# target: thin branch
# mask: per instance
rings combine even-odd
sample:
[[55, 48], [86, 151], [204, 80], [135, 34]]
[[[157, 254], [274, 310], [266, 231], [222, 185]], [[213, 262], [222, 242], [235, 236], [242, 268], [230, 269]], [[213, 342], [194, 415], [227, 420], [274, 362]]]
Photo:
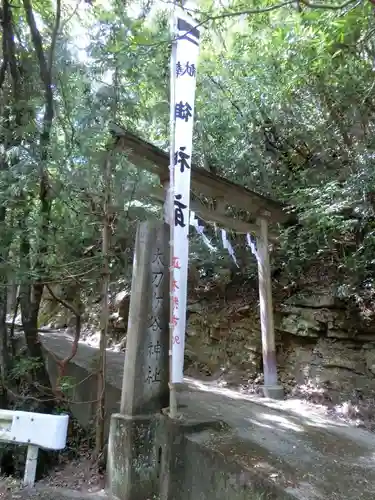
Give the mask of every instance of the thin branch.
[[[12, 397], [19, 400], [26, 401], [46, 402], [50, 401], [51, 402], [56, 401], [56, 397], [48, 399], [43, 398], [43, 399], [38, 398], [31, 396], [18, 394], [13, 391], [7, 387], [6, 388], [7, 390]], [[90, 404], [97, 403], [97, 400], [82, 401], [78, 401], [70, 400], [64, 396], [61, 401], [69, 405], [74, 404]]]
[[207, 76], [209, 80], [217, 86], [227, 98], [232, 106], [233, 106], [242, 118], [245, 118], [244, 114], [240, 107], [234, 100], [232, 92], [228, 89], [223, 86], [221, 82], [216, 80], [215, 78], [208, 74]]
[[[263, 8], [257, 9], [246, 9], [238, 11], [227, 11], [222, 13], [215, 16], [209, 16], [203, 21], [194, 27], [195, 28], [209, 21], [238, 16], [245, 15], [252, 15], [265, 13], [285, 7], [291, 5], [295, 5], [295, 0], [289, 0], [277, 4]], [[358, 3], [358, 0], [347, 0], [343, 3], [334, 5], [321, 3], [312, 3], [307, 0], [300, 0], [300, 3], [311, 9], [332, 10], [340, 10], [354, 3]], [[195, 14], [199, 14], [198, 10]]]
[[55, 24], [52, 35], [51, 41], [51, 45], [50, 49], [49, 54], [48, 68], [50, 73], [52, 73], [53, 63], [56, 44], [60, 26], [61, 20], [61, 0], [57, 0], [56, 5]]
[[197, 10], [196, 14], [200, 14], [206, 16], [206, 18], [195, 26], [193, 27], [196, 28], [206, 23], [211, 21], [216, 20], [245, 15], [253, 15], [267, 13], [293, 4], [295, 0], [287, 0], [287, 1], [266, 7], [258, 9], [257, 8], [247, 9], [236, 11], [226, 11], [214, 16], [210, 16], [206, 14], [198, 12]]
[[43, 47], [42, 37], [37, 27], [32, 6], [31, 0], [22, 0], [34, 48], [38, 61], [40, 78], [44, 88], [44, 93], [45, 107], [43, 119], [43, 126], [40, 136], [40, 163], [39, 167], [40, 177], [40, 190], [39, 195], [41, 223], [40, 233], [43, 238], [40, 238], [39, 247], [36, 252], [38, 257], [34, 265], [35, 270], [38, 272], [38, 278], [33, 287], [33, 313], [36, 318], [38, 314], [44, 286], [40, 277], [41, 270], [45, 270], [45, 263], [43, 259], [48, 254], [48, 249], [47, 238], [49, 231], [52, 203], [52, 199], [50, 193], [50, 188], [49, 175], [47, 167], [48, 153], [50, 142], [52, 125], [54, 116], [54, 103], [52, 85], [52, 67], [54, 50], [61, 17], [61, 0], [57, 0], [57, 7], [55, 25], [52, 37], [50, 53], [49, 52], [48, 61]]
[[[277, 4], [262, 8], [245, 9], [236, 11], [226, 11], [217, 15], [210, 15], [204, 12], [196, 10], [192, 11], [194, 15], [204, 16], [204, 18], [192, 27], [191, 31], [186, 33], [188, 34], [192, 31], [212, 21], [228, 18], [246, 15], [253, 15], [262, 14], [290, 6], [295, 6], [295, 0], [287, 0]], [[360, 5], [364, 0], [347, 0], [340, 4], [334, 4], [334, 5], [322, 3], [312, 3], [307, 0], [299, 0], [299, 3], [310, 9], [329, 10], [334, 11], [343, 9], [353, 4]], [[180, 37], [178, 36], [172, 39], [162, 41], [150, 44], [139, 44], [139, 46], [155, 47], [167, 43], [171, 43], [187, 35], [185, 33]], [[189, 8], [184, 10], [190, 10]]]
[[52, 290], [50, 286], [46, 284], [46, 288], [54, 299], [61, 304], [75, 315], [76, 324], [75, 327], [75, 332], [70, 354], [62, 360], [59, 360], [56, 355], [49, 350], [57, 365], [58, 371], [55, 387], [55, 393], [61, 398], [62, 392], [60, 387], [62, 378], [65, 374], [66, 366], [75, 356], [77, 354], [81, 331], [81, 315], [80, 311], [71, 304], [63, 299], [58, 297]]
[[73, 17], [77, 14], [79, 7], [81, 3], [81, 0], [78, 0], [78, 1], [73, 11], [64, 21], [61, 25], [61, 31], [65, 30], [64, 29], [68, 24]]
[[284, 7], [289, 6], [294, 4], [295, 0], [285, 0], [287, 1], [260, 9], [248, 9], [237, 11], [227, 11], [222, 13], [215, 16], [210, 15], [204, 12], [196, 10], [186, 9], [184, 10], [191, 11], [195, 15], [203, 16], [204, 18], [193, 26], [190, 31], [187, 32], [182, 35], [171, 38], [154, 43], [146, 44], [138, 44], [139, 47], [157, 47], [166, 44], [170, 44], [176, 41], [181, 39], [194, 30], [212, 21], [232, 17], [247, 15], [260, 14], [270, 12]]
[[15, 349], [14, 335], [16, 320], [20, 303], [20, 287], [19, 285], [17, 286], [16, 299], [15, 307], [14, 311], [11, 325], [9, 338], [10, 338], [12, 356], [14, 358], [16, 354]]
[[[227, 11], [217, 15], [213, 16], [209, 15], [206, 13], [198, 11], [193, 12], [196, 15], [200, 15], [205, 17], [204, 19], [196, 24], [192, 27], [191, 31], [206, 24], [211, 21], [233, 17], [245, 15], [250, 15], [261, 14], [269, 12], [280, 9], [284, 7], [289, 6], [294, 4], [295, 0], [286, 0], [286, 1], [270, 6], [264, 8], [256, 9], [246, 9], [238, 11]], [[185, 34], [180, 37], [178, 36], [168, 42], [172, 42], [186, 36]], [[350, 0], [350, 3], [354, 1], [355, 0]], [[164, 41], [160, 43], [165, 43]], [[154, 45], [161, 44], [159, 43]], [[190, 32], [186, 33], [189, 34]]]
[[46, 287], [48, 291], [55, 300], [69, 310], [76, 316], [79, 316], [80, 314], [79, 312], [73, 305], [66, 301], [62, 298], [58, 297], [53, 291], [50, 285], [48, 284], [47, 283]]
[[46, 161], [46, 153], [45, 149], [49, 140], [50, 132], [54, 115], [53, 104], [52, 79], [51, 70], [45, 56], [41, 35], [37, 27], [32, 7], [31, 0], [23, 0], [23, 5], [25, 10], [27, 22], [30, 29], [34, 49], [38, 58], [40, 77], [44, 87], [45, 97], [45, 110], [43, 122], [44, 122], [43, 131], [41, 135], [42, 161]]
[[[13, 26], [13, 22], [11, 8], [8, 0], [3, 0], [3, 19], [4, 17], [3, 26], [3, 38], [5, 38], [5, 42], [3, 39], [3, 48], [6, 48], [6, 53], [2, 56], [7, 59], [7, 63], [9, 64], [10, 73], [12, 78], [13, 96], [15, 100], [20, 99], [20, 79], [19, 70], [17, 65], [16, 52], [16, 48], [14, 40]], [[17, 125], [20, 125], [20, 113], [18, 110], [17, 117]]]
[[347, 0], [343, 3], [334, 5], [322, 3], [312, 3], [307, 0], [300, 0], [298, 1], [307, 7], [312, 9], [333, 10], [338, 10], [343, 9], [350, 5], [354, 3], [358, 3], [358, 6], [363, 1], [353, 0]]
[[[63, 80], [60, 75], [58, 78], [60, 85], [60, 90], [64, 106], [65, 117], [71, 130], [71, 135], [68, 142], [68, 133], [66, 129], [64, 121], [60, 118], [60, 122], [64, 131], [66, 138], [66, 143], [70, 142], [70, 146], [67, 151], [66, 158], [71, 158], [74, 146], [75, 134], [75, 128], [70, 115], [70, 111], [68, 104], [68, 100], [65, 92]], [[73, 165], [72, 160], [70, 165], [74, 166]]]
[[7, 39], [6, 35], [7, 25], [8, 20], [6, 18], [6, 1], [3, 0], [2, 11], [1, 13], [2, 15], [1, 23], [2, 27], [2, 54], [3, 60], [1, 64], [0, 73], [0, 89], [2, 89], [5, 79], [8, 62], [7, 49]]
[[[4, 82], [6, 74], [7, 64], [7, 59], [5, 55], [3, 56], [3, 60], [0, 69], [0, 90], [2, 89]], [[4, 37], [3, 39], [3, 45], [5, 44]], [[4, 50], [3, 53], [4, 54]]]
[[[90, 273], [97, 270], [97, 266], [94, 267], [76, 274], [70, 276], [69, 279], [62, 279], [58, 282], [61, 284], [62, 283], [67, 283], [71, 282], [71, 279], [74, 279], [78, 277], [81, 277]], [[53, 280], [43, 281], [38, 282], [44, 285], [48, 284], [52, 284], [56, 283], [56, 279]], [[29, 285], [33, 282], [32, 281], [24, 283], [21, 282], [16, 284], [21, 286], [27, 284], [25, 285]], [[10, 286], [11, 285], [4, 285], [0, 284], [0, 288], [6, 288]]]
[[134, 182], [132, 190], [128, 201], [126, 214], [125, 215], [125, 220], [127, 221], [129, 218], [129, 213], [131, 205], [131, 204], [135, 198], [135, 196], [139, 183], [139, 179], [140, 175], [139, 174], [139, 170], [137, 170], [137, 178], [136, 182]]

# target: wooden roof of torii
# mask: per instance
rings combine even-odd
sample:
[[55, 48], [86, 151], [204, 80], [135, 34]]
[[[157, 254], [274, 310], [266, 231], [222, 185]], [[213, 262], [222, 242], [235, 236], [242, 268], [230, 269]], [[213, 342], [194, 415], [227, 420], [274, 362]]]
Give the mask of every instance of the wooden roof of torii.
[[[240, 233], [248, 233], [259, 234], [258, 226], [255, 222], [259, 217], [267, 220], [269, 224], [287, 222], [292, 217], [287, 212], [287, 208], [284, 204], [268, 198], [199, 167], [192, 165], [191, 172], [191, 187], [194, 197], [191, 203], [191, 209], [204, 219]], [[110, 128], [112, 135], [116, 137], [116, 150], [125, 151], [130, 162], [137, 166], [148, 170], [158, 175], [162, 184], [169, 180], [169, 155], [159, 148], [118, 126], [111, 123]], [[250, 221], [245, 221], [225, 215], [227, 205], [248, 212]], [[216, 210], [210, 209], [197, 199], [201, 195], [216, 200]], [[160, 188], [148, 194], [161, 202], [165, 201], [164, 189]], [[270, 232], [271, 239], [275, 239], [277, 234]]]

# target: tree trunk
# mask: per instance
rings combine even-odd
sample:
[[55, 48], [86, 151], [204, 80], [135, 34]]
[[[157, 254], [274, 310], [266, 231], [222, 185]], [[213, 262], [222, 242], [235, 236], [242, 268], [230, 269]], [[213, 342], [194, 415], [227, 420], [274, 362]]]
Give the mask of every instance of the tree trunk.
[[104, 181], [103, 227], [102, 230], [102, 257], [103, 261], [102, 284], [102, 303], [101, 326], [99, 355], [98, 368], [97, 393], [97, 410], [96, 433], [95, 456], [99, 457], [104, 448], [105, 401], [105, 382], [106, 352], [109, 314], [109, 281], [110, 277], [109, 270], [110, 227], [110, 204], [111, 182], [111, 154], [108, 152], [106, 156], [103, 175]]
[[20, 287], [20, 296], [21, 316], [25, 339], [29, 355], [35, 361], [33, 373], [34, 385], [34, 392], [40, 401], [39, 411], [44, 411], [48, 412], [54, 407], [53, 394], [49, 376], [45, 365], [42, 345], [39, 338], [38, 331], [38, 318], [43, 289], [43, 283], [30, 284], [31, 265], [30, 258], [30, 251], [31, 251], [27, 226], [27, 222], [28, 214], [26, 213], [20, 222], [20, 261], [21, 267], [25, 274], [24, 282]]
[[4, 274], [0, 279], [0, 408], [6, 409], [8, 405], [7, 391], [6, 386], [6, 380], [9, 368], [10, 358], [8, 348], [8, 338], [6, 322], [7, 306], [7, 296], [6, 279]]
[[[61, 20], [61, 0], [57, 0], [56, 7], [55, 21], [48, 53], [43, 46], [43, 40], [38, 28], [35, 18], [31, 0], [22, 0], [26, 20], [30, 30], [31, 39], [39, 65], [39, 75], [43, 86], [44, 98], [44, 107], [43, 124], [39, 139], [39, 163], [38, 167], [39, 179], [39, 206], [40, 226], [37, 232], [37, 240], [34, 252], [36, 259], [32, 269], [31, 264], [31, 247], [26, 223], [27, 217], [22, 220], [23, 231], [21, 231], [20, 260], [27, 274], [27, 278], [20, 290], [20, 298], [22, 322], [29, 355], [38, 362], [34, 372], [35, 380], [35, 387], [41, 395], [41, 403], [42, 409], [49, 410], [54, 406], [53, 394], [49, 377], [44, 361], [43, 350], [38, 334], [38, 317], [45, 281], [47, 276], [46, 267], [46, 262], [48, 255], [48, 238], [50, 231], [52, 200], [48, 169], [49, 151], [51, 133], [54, 116], [54, 106], [52, 72], [55, 48]], [[32, 275], [36, 275], [34, 285], [30, 284]]]
[[13, 313], [12, 321], [9, 334], [9, 341], [12, 357], [14, 357], [16, 353], [15, 337], [14, 335], [15, 329], [15, 325], [17, 317], [20, 304], [20, 287], [18, 284], [16, 292], [16, 298], [14, 306]]
[[[2, 127], [1, 140], [4, 152], [1, 156], [0, 163], [0, 173], [2, 174], [9, 170], [9, 165], [6, 153], [12, 146], [16, 145], [20, 142], [17, 129], [21, 124], [22, 110], [19, 104], [20, 94], [20, 79], [15, 52], [15, 48], [12, 13], [11, 5], [9, 0], [3, 0], [1, 5], [2, 45], [2, 59], [0, 75], [0, 90], [3, 91], [3, 85], [8, 75], [12, 86], [12, 98], [8, 100], [6, 94], [2, 93], [0, 101], [2, 120]], [[5, 409], [7, 405], [7, 400], [6, 379], [10, 362], [7, 326], [6, 327], [8, 270], [6, 268], [11, 242], [11, 233], [7, 224], [7, 209], [3, 199], [1, 200], [0, 217], [0, 222], [2, 238], [0, 253], [0, 259], [2, 264], [2, 268], [0, 274], [0, 326], [0, 406]], [[13, 127], [10, 117], [12, 113], [9, 111], [12, 106], [14, 111], [16, 127]]]

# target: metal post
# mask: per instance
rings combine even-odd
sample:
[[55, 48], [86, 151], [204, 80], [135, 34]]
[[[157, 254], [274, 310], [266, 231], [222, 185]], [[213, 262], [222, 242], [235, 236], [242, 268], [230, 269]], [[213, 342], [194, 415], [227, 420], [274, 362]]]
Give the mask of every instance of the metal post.
[[37, 465], [38, 461], [38, 453], [39, 449], [38, 446], [33, 445], [29, 445], [27, 450], [27, 454], [25, 470], [23, 484], [27, 487], [33, 487], [35, 483]]

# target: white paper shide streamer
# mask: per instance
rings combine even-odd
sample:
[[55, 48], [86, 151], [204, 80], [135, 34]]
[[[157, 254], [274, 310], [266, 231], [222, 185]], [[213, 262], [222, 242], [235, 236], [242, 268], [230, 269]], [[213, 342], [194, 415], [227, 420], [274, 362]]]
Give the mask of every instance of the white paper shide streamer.
[[190, 211], [190, 225], [194, 227], [197, 233], [201, 236], [203, 241], [207, 247], [208, 247], [211, 252], [216, 252], [217, 250], [212, 244], [210, 240], [208, 238], [204, 233], [204, 229], [205, 229], [200, 220], [196, 215], [194, 211]]
[[235, 263], [237, 267], [239, 267], [235, 254], [234, 250], [230, 242], [227, 238], [227, 234], [225, 230], [223, 229], [222, 228], [221, 232], [223, 248], [227, 249], [230, 255]]
[[171, 177], [171, 184], [173, 188], [174, 215], [173, 241], [171, 292], [171, 306], [172, 359], [171, 383], [181, 383], [183, 379], [184, 351], [186, 320], [187, 282], [188, 259], [189, 247], [188, 243], [191, 165], [196, 74], [199, 51], [199, 30], [194, 27], [197, 23], [180, 9], [176, 9], [177, 23], [177, 46], [173, 63], [175, 67], [174, 75], [171, 75], [171, 87], [174, 86], [174, 90], [171, 94], [175, 101], [170, 103], [174, 111], [174, 168]]
[[259, 258], [257, 249], [256, 244], [252, 237], [248, 232], [246, 235], [246, 238], [247, 244], [250, 249], [252, 253], [256, 258], [258, 260]]

